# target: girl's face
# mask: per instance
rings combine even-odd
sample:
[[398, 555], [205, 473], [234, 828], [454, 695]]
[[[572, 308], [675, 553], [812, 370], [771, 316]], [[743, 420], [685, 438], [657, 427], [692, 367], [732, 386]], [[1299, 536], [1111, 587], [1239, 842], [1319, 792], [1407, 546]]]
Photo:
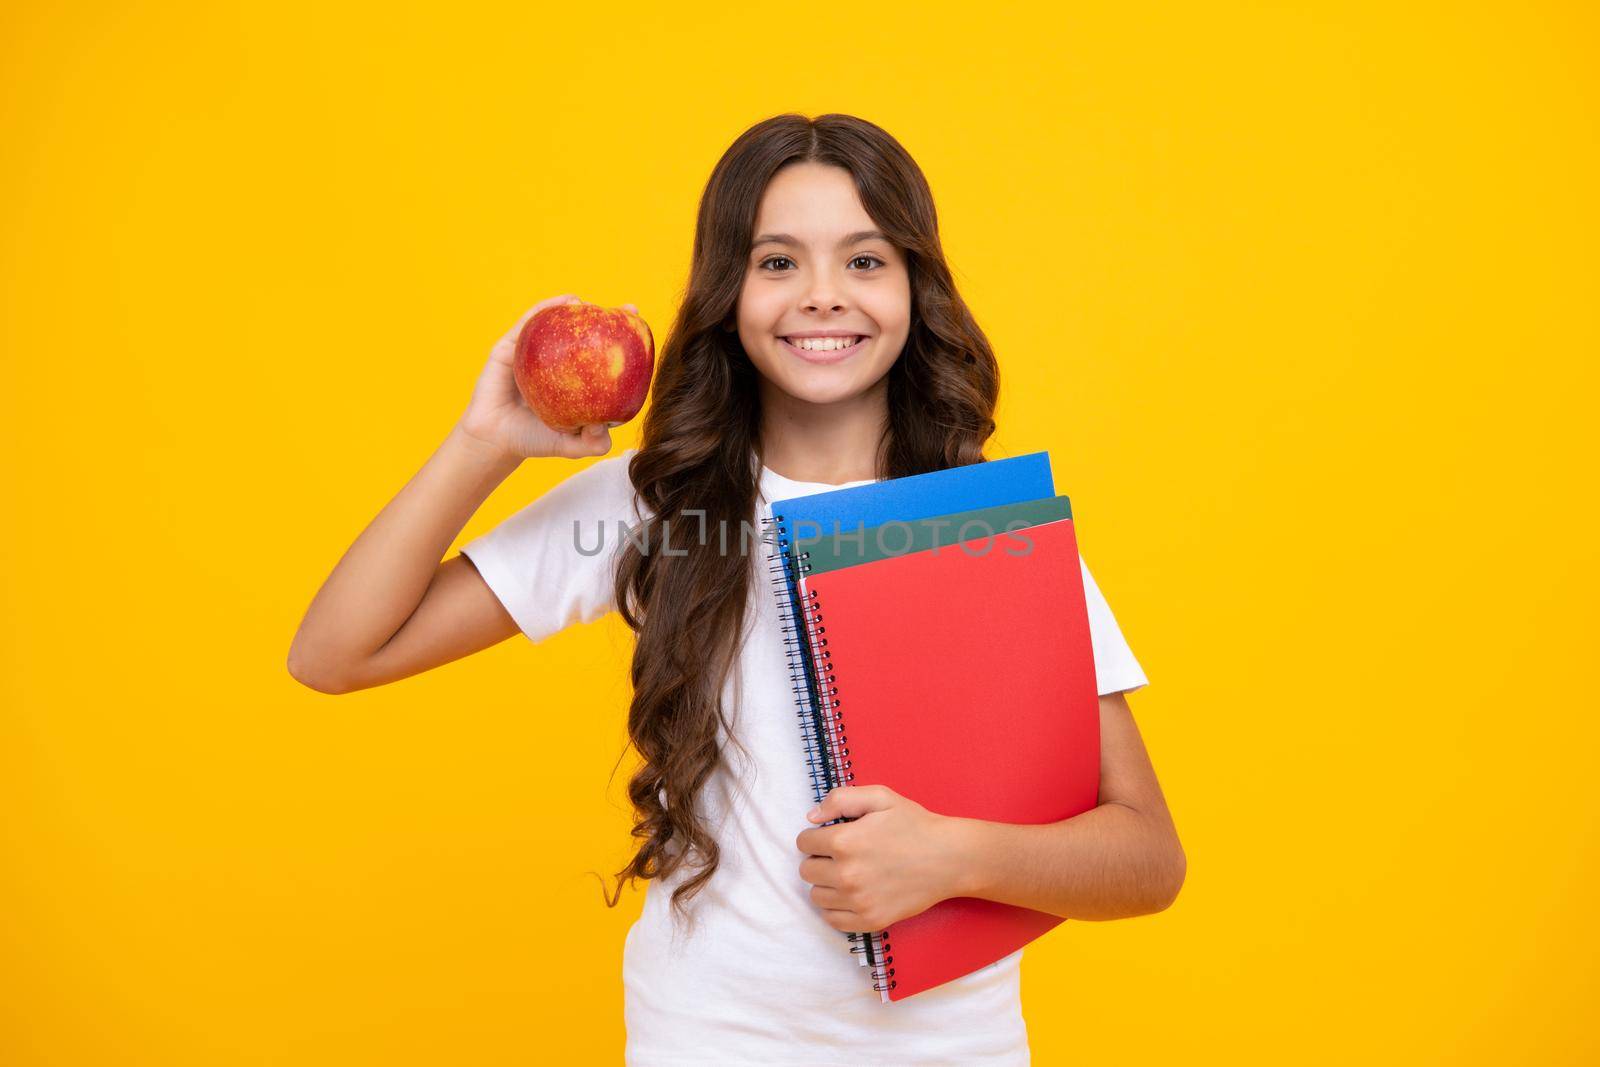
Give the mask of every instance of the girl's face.
[[[768, 383], [794, 399], [816, 404], [830, 404], [857, 397], [882, 380], [908, 340], [911, 306], [909, 274], [902, 254], [881, 235], [861, 204], [851, 175], [843, 168], [808, 161], [786, 165], [769, 182], [758, 208], [753, 243], [737, 308], [737, 331], [744, 349]], [[819, 334], [841, 334], [823, 345], [855, 344], [844, 350], [804, 351], [802, 337]]]

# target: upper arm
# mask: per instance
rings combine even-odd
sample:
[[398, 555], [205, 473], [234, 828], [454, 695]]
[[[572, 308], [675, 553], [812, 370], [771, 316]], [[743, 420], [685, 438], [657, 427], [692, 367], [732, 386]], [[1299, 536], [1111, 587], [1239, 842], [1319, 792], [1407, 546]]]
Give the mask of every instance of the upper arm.
[[1155, 831], [1168, 841], [1180, 873], [1184, 862], [1183, 851], [1152, 764], [1124, 693], [1119, 691], [1101, 695], [1099, 701], [1101, 751], [1100, 804], [1118, 803], [1137, 811]]
[[516, 634], [519, 627], [467, 557], [458, 554], [440, 563], [427, 589], [414, 611], [388, 641], [356, 668], [354, 676], [344, 680], [341, 691], [370, 688], [415, 675], [494, 645]]

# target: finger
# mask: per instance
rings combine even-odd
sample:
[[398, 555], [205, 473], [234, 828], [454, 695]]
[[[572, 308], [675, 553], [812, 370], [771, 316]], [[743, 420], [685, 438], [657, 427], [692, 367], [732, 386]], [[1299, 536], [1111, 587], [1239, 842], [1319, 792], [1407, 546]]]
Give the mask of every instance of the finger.
[[623, 308], [630, 311], [635, 314], [637, 314], [638, 310], [637, 306], [631, 303], [623, 304]]
[[847, 910], [852, 902], [843, 893], [832, 887], [816, 885], [807, 894], [814, 905], [820, 908], [838, 910]]
[[559, 454], [567, 458], [582, 458], [593, 454], [588, 439], [580, 433], [561, 431], [558, 434], [557, 446]]
[[800, 832], [796, 839], [796, 847], [806, 855], [831, 857], [833, 852], [833, 839], [836, 835], [833, 827], [815, 827]]
[[525, 325], [542, 307], [536, 306], [525, 311], [503, 335], [491, 350], [492, 354], [501, 356], [506, 362], [510, 362], [511, 350]]
[[590, 433], [592, 426], [579, 426], [568, 430], [558, 430], [560, 453], [570, 458], [579, 458], [604, 454], [611, 448], [609, 433], [604, 431], [599, 434]]
[[886, 808], [892, 805], [895, 795], [882, 785], [842, 785], [830, 791], [821, 803], [807, 814], [808, 819], [819, 824], [838, 818], [857, 818], [869, 812]]
[[570, 294], [564, 294], [538, 303], [528, 310], [523, 317], [523, 321], [547, 307], [568, 303], [578, 298]]
[[[539, 302], [522, 313], [511, 328], [504, 334], [499, 343], [498, 347], [508, 347], [514, 344], [527, 322], [536, 314], [553, 304], [565, 302], [566, 297], [558, 297]], [[508, 362], [511, 354], [507, 351], [504, 356]]]
[[813, 885], [830, 889], [837, 889], [837, 878], [838, 866], [837, 861], [827, 857], [809, 856], [799, 863], [798, 871], [803, 880]]
[[837, 930], [845, 932], [872, 932], [867, 929], [867, 925], [860, 915], [853, 911], [846, 909], [833, 909], [823, 908], [822, 913], [824, 918]]

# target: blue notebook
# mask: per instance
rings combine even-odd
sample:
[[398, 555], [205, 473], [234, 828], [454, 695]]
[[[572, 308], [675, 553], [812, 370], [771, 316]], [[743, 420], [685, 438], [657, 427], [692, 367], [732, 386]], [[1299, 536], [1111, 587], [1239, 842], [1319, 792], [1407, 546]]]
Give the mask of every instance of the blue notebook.
[[[777, 595], [793, 689], [800, 718], [809, 738], [822, 735], [821, 707], [798, 599], [797, 539], [853, 533], [890, 521], [909, 521], [1056, 496], [1048, 452], [1033, 453], [770, 502], [764, 537], [770, 546], [769, 574]], [[807, 762], [818, 802], [841, 781], [821, 751], [808, 744]]]
[[1012, 457], [771, 502], [774, 525], [792, 545], [794, 539], [841, 532], [845, 533], [891, 521], [908, 521], [1056, 496], [1047, 451]]

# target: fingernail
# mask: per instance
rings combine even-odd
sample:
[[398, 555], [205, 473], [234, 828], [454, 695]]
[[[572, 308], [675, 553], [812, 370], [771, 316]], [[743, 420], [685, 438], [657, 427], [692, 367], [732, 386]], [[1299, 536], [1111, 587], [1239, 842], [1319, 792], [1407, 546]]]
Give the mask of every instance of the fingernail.
[[815, 807], [808, 812], [807, 817], [810, 820], [815, 821], [820, 815], [820, 807]]

